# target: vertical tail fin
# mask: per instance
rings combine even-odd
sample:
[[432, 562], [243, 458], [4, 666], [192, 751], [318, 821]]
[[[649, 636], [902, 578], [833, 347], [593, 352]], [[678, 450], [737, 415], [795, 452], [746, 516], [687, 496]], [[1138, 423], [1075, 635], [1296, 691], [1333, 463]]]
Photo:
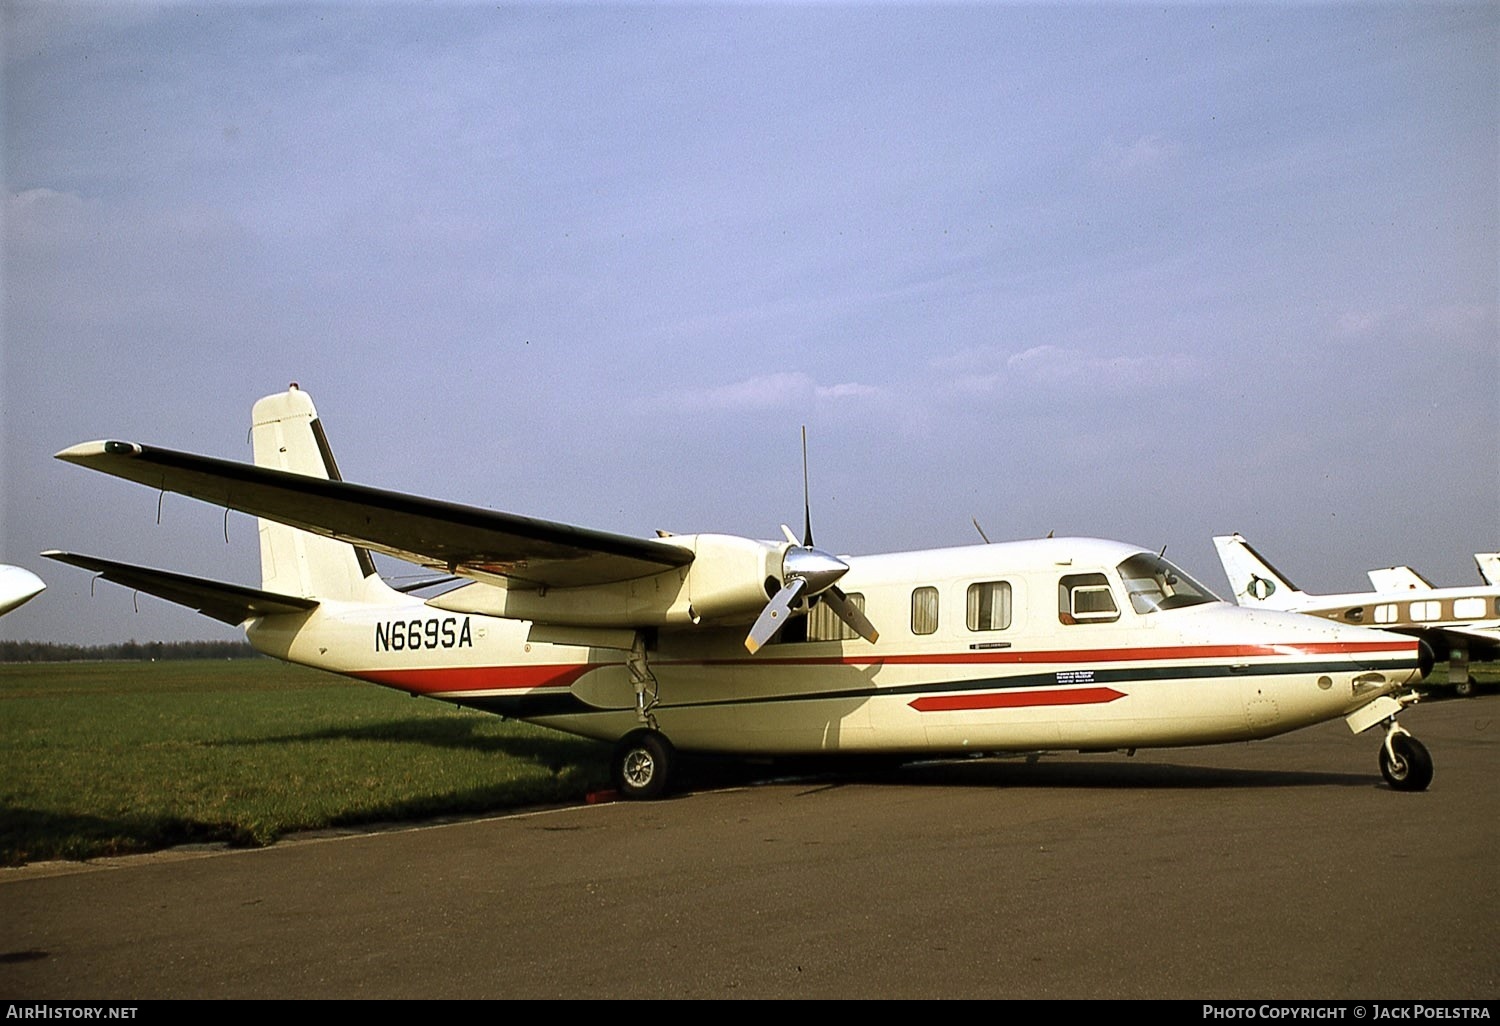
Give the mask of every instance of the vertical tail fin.
[[1296, 608], [1303, 593], [1256, 552], [1242, 536], [1237, 533], [1229, 536], [1217, 536], [1213, 539], [1227, 578], [1233, 590], [1236, 602], [1242, 605], [1284, 610]]
[[1476, 565], [1483, 580], [1489, 585], [1500, 585], [1500, 553], [1476, 553], [1475, 557]]
[[[369, 551], [261, 518], [259, 525], [262, 568], [262, 587], [267, 591], [301, 597], [327, 599], [355, 599], [363, 593], [363, 581], [376, 573]], [[340, 475], [310, 396], [293, 384], [289, 391], [257, 400], [252, 410], [252, 436], [255, 465], [319, 478], [339, 480]]]

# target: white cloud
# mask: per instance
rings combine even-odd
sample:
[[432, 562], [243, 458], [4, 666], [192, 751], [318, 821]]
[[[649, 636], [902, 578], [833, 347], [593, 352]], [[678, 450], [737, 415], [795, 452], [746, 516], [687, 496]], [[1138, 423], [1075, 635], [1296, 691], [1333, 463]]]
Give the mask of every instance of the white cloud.
[[822, 386], [815, 388], [814, 393], [819, 399], [831, 399], [835, 400], [852, 398], [875, 397], [882, 395], [884, 390], [874, 386], [855, 383], [842, 383], [831, 386]]
[[683, 401], [690, 407], [702, 409], [737, 410], [785, 407], [810, 396], [815, 387], [810, 377], [799, 372], [785, 372], [758, 376], [730, 384], [706, 389], [689, 391], [683, 394]]
[[667, 402], [679, 402], [694, 409], [739, 411], [754, 409], [778, 409], [813, 400], [837, 401], [883, 395], [884, 390], [876, 386], [850, 382], [825, 386], [817, 384], [811, 376], [801, 372], [782, 372], [758, 376], [718, 387], [687, 391], [679, 397], [667, 397]]
[[1079, 349], [1044, 344], [1011, 353], [988, 347], [972, 348], [933, 364], [939, 369], [951, 368], [960, 372], [943, 383], [949, 392], [970, 395], [998, 392], [1010, 387], [1040, 388], [1087, 387], [1096, 393], [1152, 385], [1174, 385], [1199, 377], [1200, 365], [1194, 357], [1176, 353], [1154, 354], [1092, 354]]
[[1124, 144], [1110, 141], [1096, 158], [1095, 163], [1102, 170], [1128, 174], [1162, 168], [1174, 163], [1181, 151], [1181, 145], [1158, 135], [1141, 136], [1132, 142]]

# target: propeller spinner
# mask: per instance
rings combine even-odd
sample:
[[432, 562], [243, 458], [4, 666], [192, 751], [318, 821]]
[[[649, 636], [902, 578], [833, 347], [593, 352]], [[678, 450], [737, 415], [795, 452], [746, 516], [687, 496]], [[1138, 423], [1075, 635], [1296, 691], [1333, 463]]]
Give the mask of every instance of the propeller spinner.
[[821, 599], [850, 629], [873, 643], [879, 634], [872, 624], [835, 584], [849, 569], [848, 564], [832, 554], [814, 547], [808, 493], [806, 430], [804, 425], [802, 432], [804, 475], [804, 537], [800, 544], [787, 525], [781, 527], [790, 544], [783, 556], [782, 585], [758, 617], [745, 640], [746, 649], [753, 654], [775, 637], [791, 617], [793, 608], [800, 599], [810, 606]]

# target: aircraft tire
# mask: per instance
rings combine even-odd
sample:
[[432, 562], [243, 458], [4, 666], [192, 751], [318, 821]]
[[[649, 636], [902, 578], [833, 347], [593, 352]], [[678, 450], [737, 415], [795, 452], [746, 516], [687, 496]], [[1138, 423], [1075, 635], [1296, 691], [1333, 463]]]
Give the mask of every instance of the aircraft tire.
[[617, 746], [612, 766], [617, 791], [622, 797], [632, 800], [650, 800], [662, 797], [668, 792], [675, 764], [675, 753], [671, 745], [662, 734], [652, 731], [640, 731], [624, 738]]
[[1460, 697], [1468, 698], [1474, 696], [1476, 692], [1476, 679], [1471, 675], [1466, 680], [1455, 685], [1455, 693]]
[[1421, 791], [1427, 788], [1433, 778], [1433, 766], [1431, 757], [1424, 745], [1409, 735], [1399, 734], [1391, 739], [1390, 748], [1394, 750], [1396, 757], [1394, 762], [1388, 753], [1385, 745], [1381, 746], [1379, 759], [1382, 776], [1393, 789], [1404, 791]]

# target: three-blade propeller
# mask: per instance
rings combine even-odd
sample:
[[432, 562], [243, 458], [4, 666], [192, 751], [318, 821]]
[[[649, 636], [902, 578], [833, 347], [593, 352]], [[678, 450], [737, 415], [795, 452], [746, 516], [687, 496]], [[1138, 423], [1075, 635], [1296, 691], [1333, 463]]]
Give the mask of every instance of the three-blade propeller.
[[818, 601], [824, 602], [850, 629], [872, 643], [878, 638], [878, 632], [865, 616], [835, 584], [849, 569], [848, 564], [832, 554], [814, 547], [808, 493], [806, 430], [802, 429], [804, 476], [804, 537], [800, 543], [788, 526], [782, 524], [782, 530], [790, 545], [783, 556], [782, 585], [758, 617], [744, 641], [747, 649], [752, 655], [777, 635], [790, 619], [799, 601], [810, 607]]

